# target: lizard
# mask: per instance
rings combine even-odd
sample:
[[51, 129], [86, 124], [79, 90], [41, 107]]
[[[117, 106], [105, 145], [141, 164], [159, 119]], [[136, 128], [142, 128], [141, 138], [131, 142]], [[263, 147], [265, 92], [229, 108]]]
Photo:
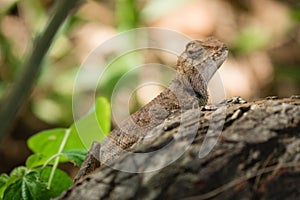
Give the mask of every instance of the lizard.
[[186, 46], [182, 54], [178, 57], [177, 64], [177, 74], [168, 87], [163, 90], [157, 97], [134, 113], [127, 119], [120, 123], [120, 126], [116, 128], [101, 142], [94, 142], [87, 155], [79, 171], [74, 179], [75, 183], [83, 177], [93, 172], [103, 164], [109, 165], [113, 162], [125, 151], [129, 149], [137, 142], [140, 137], [144, 137], [148, 131], [162, 123], [175, 112], [182, 112], [193, 107], [206, 105], [208, 101], [208, 97], [207, 86], [209, 81], [217, 70], [223, 63], [227, 57], [228, 53], [228, 48], [224, 43], [213, 37], [210, 37], [203, 40], [194, 40], [189, 42]]

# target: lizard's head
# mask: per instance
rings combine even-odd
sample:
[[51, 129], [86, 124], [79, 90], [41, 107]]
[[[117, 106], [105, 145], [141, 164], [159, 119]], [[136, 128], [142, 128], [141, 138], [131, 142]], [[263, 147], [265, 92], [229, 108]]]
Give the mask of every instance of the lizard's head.
[[177, 66], [178, 64], [178, 69], [180, 73], [185, 74], [191, 75], [195, 73], [195, 70], [198, 70], [198, 74], [199, 72], [207, 82], [208, 82], [217, 69], [222, 65], [226, 58], [228, 53], [228, 49], [224, 43], [213, 37], [208, 38], [201, 41], [195, 40], [188, 43], [184, 52], [179, 56]]

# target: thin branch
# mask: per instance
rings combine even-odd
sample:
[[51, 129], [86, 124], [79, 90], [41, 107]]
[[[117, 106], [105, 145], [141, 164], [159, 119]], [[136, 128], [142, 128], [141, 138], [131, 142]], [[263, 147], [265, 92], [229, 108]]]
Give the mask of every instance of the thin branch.
[[36, 38], [33, 47], [31, 54], [21, 67], [20, 69], [22, 70], [18, 75], [16, 79], [15, 83], [11, 91], [6, 98], [2, 100], [0, 111], [0, 140], [4, 136], [8, 129], [11, 125], [16, 116], [16, 115], [22, 104], [29, 96], [31, 92], [33, 86], [39, 74], [42, 62], [52, 43], [53, 38], [69, 14], [81, 5], [85, 0], [63, 0], [61, 1], [57, 1], [55, 12], [52, 18], [42, 34]]

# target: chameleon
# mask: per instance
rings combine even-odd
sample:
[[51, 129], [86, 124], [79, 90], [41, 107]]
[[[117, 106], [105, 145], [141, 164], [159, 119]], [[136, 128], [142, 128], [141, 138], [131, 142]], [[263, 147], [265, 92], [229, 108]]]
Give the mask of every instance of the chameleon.
[[168, 86], [157, 97], [134, 113], [127, 119], [120, 123], [119, 127], [115, 128], [107, 137], [100, 142], [94, 142], [87, 155], [78, 173], [74, 179], [74, 183], [80, 179], [93, 172], [104, 164], [109, 166], [113, 162], [125, 152], [131, 148], [141, 137], [145, 137], [150, 130], [162, 123], [173, 114], [177, 112], [183, 112], [188, 109], [206, 105], [209, 97], [207, 90], [207, 86], [209, 81], [217, 70], [223, 63], [227, 57], [228, 53], [228, 48], [224, 43], [213, 37], [210, 37], [202, 40], [194, 40], [189, 42], [186, 46], [182, 54], [178, 57], [176, 69], [178, 73]]

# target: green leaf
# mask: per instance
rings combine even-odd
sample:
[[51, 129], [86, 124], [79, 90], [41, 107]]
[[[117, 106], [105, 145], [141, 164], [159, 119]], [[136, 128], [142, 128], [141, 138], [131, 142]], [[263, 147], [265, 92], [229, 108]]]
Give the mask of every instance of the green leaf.
[[0, 199], [3, 199], [3, 195], [5, 190], [7, 187], [7, 183], [9, 179], [9, 176], [6, 174], [1, 174], [0, 177]]
[[95, 106], [95, 110], [98, 122], [104, 134], [105, 133], [107, 136], [110, 132], [111, 126], [110, 128], [111, 122], [111, 110], [110, 105], [106, 98], [102, 97], [98, 97], [100, 98], [97, 98]]
[[[37, 166], [38, 163], [41, 163], [48, 159], [52, 156], [56, 154], [58, 151], [61, 143], [65, 134], [66, 129], [53, 129], [51, 130], [43, 131], [33, 136], [27, 141], [28, 145], [28, 147], [35, 153], [39, 155], [35, 156], [28, 161], [28, 166]], [[73, 149], [85, 149], [78, 135], [74, 132], [73, 131], [70, 135], [64, 148], [64, 150]], [[60, 162], [66, 162], [66, 159], [62, 158]], [[38, 157], [38, 156], [41, 156], [40, 161]]]
[[18, 178], [14, 183], [10, 184], [4, 192], [3, 200], [15, 200], [20, 199], [29, 200], [50, 199], [49, 193], [48, 192], [46, 188], [46, 183], [40, 180], [39, 177], [39, 173], [35, 171], [30, 171], [29, 173], [25, 174], [23, 174], [23, 176]]
[[95, 112], [93, 112], [83, 117], [77, 121], [70, 127], [71, 133], [79, 136], [86, 149], [89, 149], [94, 141], [100, 141], [107, 136], [102, 132], [97, 119]]
[[[64, 172], [58, 169], [56, 169], [55, 172], [50, 189], [49, 194], [52, 198], [59, 196], [61, 193], [69, 188], [72, 182], [71, 178]], [[46, 167], [42, 169], [40, 173], [41, 173], [41, 180], [45, 182], [48, 181], [52, 168], [50, 167]]]
[[[43, 131], [33, 136], [27, 141], [28, 145], [28, 146], [35, 154], [31, 155], [26, 161], [26, 165], [28, 168], [32, 168], [43, 165], [44, 164], [54, 155], [58, 153], [59, 148], [67, 130], [68, 129], [53, 129], [51, 130]], [[85, 150], [85, 148], [82, 143], [81, 140], [76, 132], [74, 132], [69, 134], [64, 150], [73, 149], [81, 149]], [[68, 161], [65, 157], [61, 157], [59, 162], [66, 162]], [[47, 164], [52, 164], [55, 162], [53, 161], [52, 161]]]
[[10, 200], [8, 199], [13, 200], [22, 199], [22, 191], [19, 190], [21, 190], [22, 182], [21, 180], [18, 180], [16, 183], [9, 186], [8, 187], [4, 192], [3, 200]]
[[0, 176], [0, 182], [2, 186], [6, 184], [6, 188], [4, 188], [3, 197], [4, 200], [8, 200], [12, 199], [18, 200], [20, 199], [29, 200], [50, 199], [59, 196], [62, 192], [70, 187], [72, 181], [68, 175], [62, 171], [57, 169], [55, 171], [50, 190], [47, 189], [47, 182], [49, 178], [52, 168], [50, 167], [46, 167], [42, 169], [36, 170], [29, 170], [24, 167], [18, 167], [12, 171], [11, 176], [3, 175]]
[[87, 150], [77, 149], [73, 149], [71, 150], [67, 150], [62, 152], [63, 156], [65, 156], [68, 160], [68, 161], [76, 163], [76, 165], [80, 167], [86, 156], [87, 152]]
[[53, 130], [48, 130], [40, 132], [29, 138], [29, 139], [27, 142], [28, 146], [34, 153], [38, 153], [46, 155], [54, 155], [58, 150], [61, 142], [65, 133], [65, 129], [51, 129]]
[[[35, 167], [44, 165], [44, 164], [49, 158], [49, 156], [44, 156], [43, 154], [37, 153], [35, 154], [33, 154], [28, 157], [26, 161], [26, 167], [30, 169], [34, 168]], [[50, 161], [52, 162], [49, 162], [49, 164], [53, 164], [54, 161]]]
[[8, 178], [6, 181], [6, 187], [7, 187], [15, 182], [20, 179], [24, 177], [27, 171], [27, 168], [23, 166], [19, 166], [21, 167], [17, 167], [12, 170], [10, 174], [11, 175], [6, 177]]
[[15, 168], [11, 171], [10, 176], [12, 178], [21, 178], [26, 174], [27, 170], [27, 168], [23, 166], [22, 166]]

